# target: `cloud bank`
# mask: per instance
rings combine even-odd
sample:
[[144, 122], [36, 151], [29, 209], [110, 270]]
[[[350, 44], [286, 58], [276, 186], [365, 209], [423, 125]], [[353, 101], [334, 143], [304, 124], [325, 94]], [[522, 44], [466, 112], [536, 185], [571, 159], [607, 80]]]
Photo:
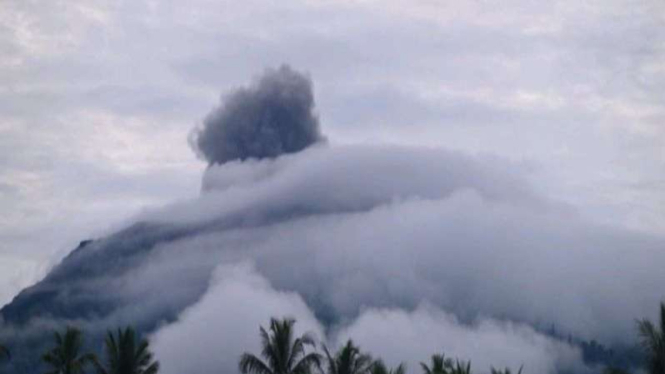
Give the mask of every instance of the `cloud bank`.
[[481, 319], [470, 325], [461, 323], [455, 316], [430, 305], [424, 304], [410, 312], [399, 309], [371, 309], [364, 312], [349, 326], [341, 331], [337, 338], [340, 343], [352, 338], [363, 347], [378, 356], [383, 357], [391, 365], [398, 365], [403, 359], [412, 373], [420, 370], [419, 362], [429, 362], [433, 347], [446, 354], [446, 357], [456, 357], [462, 360], [471, 360], [473, 372], [488, 373], [491, 367], [503, 368], [507, 367], [516, 368], [523, 366], [525, 372], [540, 373], [550, 373], [560, 371], [583, 372], [590, 370], [581, 364], [580, 352], [571, 346], [554, 340], [537, 333], [527, 325], [502, 322], [492, 319]]
[[488, 372], [490, 365], [517, 367], [523, 364], [529, 372], [548, 373], [564, 370], [584, 371], [579, 353], [573, 347], [540, 335], [528, 326], [485, 319], [472, 326], [463, 325], [452, 315], [425, 304], [410, 312], [400, 309], [367, 309], [348, 326], [343, 326], [331, 333], [326, 340], [323, 328], [307, 305], [297, 293], [277, 291], [248, 263], [222, 265], [214, 273], [212, 284], [203, 299], [183, 312], [179, 321], [159, 331], [154, 337], [154, 348], [163, 365], [165, 374], [172, 374], [190, 371], [205, 374], [237, 372], [238, 356], [247, 351], [260, 352], [257, 326], [264, 325], [273, 315], [297, 318], [296, 332], [312, 334], [330, 347], [339, 347], [351, 338], [376, 357], [383, 357], [391, 366], [405, 361], [412, 372], [418, 370], [420, 361], [428, 361], [433, 348], [459, 357], [474, 358], [473, 365], [476, 372]]
[[[257, 268], [275, 287], [300, 293], [321, 319], [334, 322], [356, 317], [364, 307], [385, 307], [414, 308], [426, 300], [466, 320], [481, 316], [496, 316], [548, 328], [553, 324], [562, 332], [607, 342], [620, 342], [633, 333], [633, 319], [653, 313], [661, 296], [659, 286], [665, 279], [657, 265], [664, 259], [662, 238], [585, 222], [570, 209], [534, 195], [519, 178], [519, 169], [488, 159], [445, 151], [387, 147], [321, 147], [276, 160], [222, 165], [208, 170], [205, 178], [208, 190], [200, 199], [156, 212], [143, 218], [189, 225], [212, 224], [208, 232], [170, 244], [160, 259], [178, 258], [182, 261], [203, 262], [215, 252], [222, 258], [255, 260]], [[228, 181], [231, 175], [238, 175], [238, 187]], [[214, 188], [216, 178], [222, 180], [219, 191]]]

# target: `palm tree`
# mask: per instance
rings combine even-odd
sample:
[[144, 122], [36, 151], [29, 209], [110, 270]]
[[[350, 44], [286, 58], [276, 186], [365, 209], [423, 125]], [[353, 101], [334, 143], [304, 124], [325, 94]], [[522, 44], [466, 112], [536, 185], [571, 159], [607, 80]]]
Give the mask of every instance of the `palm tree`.
[[353, 344], [352, 340], [348, 340], [345, 346], [338, 351], [333, 357], [330, 353], [325, 345], [324, 345], [323, 349], [326, 355], [327, 361], [327, 374], [365, 374], [371, 369], [372, 363], [372, 357], [366, 354], [362, 354], [359, 348]]
[[395, 368], [389, 368], [385, 365], [383, 361], [379, 359], [375, 361], [372, 365], [370, 369], [370, 374], [405, 374], [406, 370], [405, 364], [401, 363]]
[[153, 356], [149, 349], [149, 342], [144, 339], [139, 341], [135, 332], [130, 326], [124, 330], [118, 329], [116, 335], [109, 331], [105, 340], [106, 362], [106, 367], [102, 366], [97, 359], [94, 363], [99, 374], [156, 374], [159, 369], [159, 363], [153, 360]]
[[49, 374], [78, 374], [83, 373], [86, 365], [94, 360], [93, 354], [82, 354], [81, 351], [83, 344], [83, 335], [80, 330], [72, 327], [67, 327], [63, 335], [55, 331], [54, 336], [56, 345], [42, 356], [42, 360], [50, 367]]
[[320, 368], [321, 355], [314, 352], [306, 353], [305, 348], [309, 346], [316, 347], [313, 339], [307, 334], [294, 339], [293, 326], [296, 320], [290, 319], [278, 320], [271, 317], [270, 326], [270, 334], [261, 326], [260, 331], [262, 350], [261, 355], [266, 361], [252, 354], [245, 353], [240, 357], [239, 368], [243, 374], [309, 374], [314, 366]]
[[431, 358], [432, 363], [430, 368], [426, 363], [421, 362], [420, 364], [425, 374], [448, 374], [453, 368], [453, 361], [449, 358], [445, 358], [445, 354], [434, 354]]
[[648, 366], [648, 370], [649, 374], [665, 374], [665, 303], [660, 303], [660, 323], [657, 328], [652, 322], [646, 319], [638, 321], [638, 327], [642, 345], [647, 354]]

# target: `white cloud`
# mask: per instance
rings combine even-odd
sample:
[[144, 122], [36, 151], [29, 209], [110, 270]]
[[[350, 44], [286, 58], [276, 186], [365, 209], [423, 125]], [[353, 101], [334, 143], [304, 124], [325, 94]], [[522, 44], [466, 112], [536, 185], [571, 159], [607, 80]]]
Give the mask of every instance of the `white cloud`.
[[470, 325], [461, 324], [455, 317], [430, 306], [422, 305], [410, 313], [401, 309], [385, 310], [367, 310], [347, 326], [337, 326], [329, 340], [323, 333], [323, 329], [301, 297], [297, 293], [277, 291], [248, 263], [222, 265], [217, 268], [210, 288], [201, 300], [184, 311], [177, 322], [161, 329], [153, 337], [153, 348], [166, 374], [188, 371], [203, 373], [235, 373], [240, 355], [245, 352], [260, 353], [258, 326], [266, 327], [271, 317], [296, 317], [296, 334], [314, 333], [319, 340], [333, 349], [351, 338], [366, 351], [395, 365], [402, 360], [407, 361], [412, 372], [417, 370], [419, 361], [428, 361], [431, 354], [444, 351], [449, 357], [472, 358], [475, 372], [488, 372], [490, 366], [517, 368], [523, 364], [526, 372], [549, 373], [569, 369], [586, 370], [581, 361], [580, 353], [573, 348], [539, 334], [528, 326], [485, 319]]
[[[210, 229], [160, 247], [151, 259], [153, 267], [167, 266], [176, 258], [183, 264], [206, 271], [213, 263], [249, 258], [274, 286], [299, 293], [322, 318], [353, 318], [365, 307], [390, 307], [413, 308], [425, 300], [467, 319], [486, 314], [549, 328], [553, 323], [560, 332], [611, 343], [621, 342], [633, 333], [633, 319], [653, 315], [661, 295], [657, 285], [665, 281], [657, 264], [665, 260], [660, 250], [663, 238], [589, 223], [568, 207], [533, 196], [508, 165], [489, 159], [468, 157], [444, 151], [381, 147], [321, 147], [275, 160], [226, 165], [210, 169], [206, 180], [211, 189], [220, 177], [222, 190], [206, 192], [200, 199], [182, 203], [144, 215], [141, 220], [192, 225], [209, 225]], [[150, 286], [151, 279], [164, 277], [144, 276]], [[235, 187], [232, 181], [235, 175], [240, 183]]]
[[347, 327], [338, 333], [337, 338], [341, 343], [349, 338], [376, 356], [381, 357], [390, 365], [397, 365], [401, 362], [405, 362], [410, 373], [420, 371], [420, 361], [430, 365], [430, 356], [435, 353], [444, 353], [447, 357], [466, 361], [471, 360], [471, 369], [477, 373], [489, 373], [490, 367], [501, 368], [509, 367], [514, 371], [523, 366], [525, 373], [552, 373], [570, 370], [577, 372], [584, 372], [590, 370], [581, 364], [581, 356], [578, 350], [561, 342], [552, 340], [538, 333], [528, 326], [489, 319], [484, 319], [468, 324], [463, 324], [454, 316], [425, 304], [410, 312], [398, 309], [372, 309], [364, 312]]
[[274, 290], [264, 278], [257, 274], [249, 263], [221, 265], [215, 272], [210, 288], [200, 301], [184, 311], [177, 322], [162, 329], [153, 337], [153, 348], [163, 366], [161, 372], [168, 374], [187, 372], [194, 372], [202, 374], [231, 373], [237, 372], [239, 356], [245, 352], [260, 353], [259, 325], [268, 329], [270, 318], [294, 318], [298, 321], [295, 326], [296, 334], [310, 333], [323, 337], [323, 329], [298, 294], [291, 292], [282, 292]]

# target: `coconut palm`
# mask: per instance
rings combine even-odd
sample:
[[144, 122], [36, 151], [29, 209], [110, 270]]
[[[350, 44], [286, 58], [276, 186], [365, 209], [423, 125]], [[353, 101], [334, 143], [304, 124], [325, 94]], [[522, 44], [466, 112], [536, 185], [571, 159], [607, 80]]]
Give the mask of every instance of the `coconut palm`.
[[118, 329], [116, 335], [109, 331], [105, 340], [106, 363], [103, 365], [96, 359], [94, 363], [99, 374], [156, 374], [159, 369], [159, 363], [153, 360], [153, 356], [149, 349], [149, 343], [146, 339], [139, 340], [136, 333], [130, 326], [124, 330]]
[[453, 368], [453, 361], [449, 358], [445, 358], [445, 354], [434, 354], [431, 358], [431, 367], [425, 363], [421, 362], [420, 364], [425, 374], [448, 374]]
[[270, 322], [270, 333], [260, 326], [260, 331], [262, 350], [261, 355], [264, 360], [250, 353], [245, 353], [240, 357], [239, 368], [243, 374], [310, 374], [313, 367], [320, 368], [321, 357], [318, 353], [305, 351], [307, 346], [316, 347], [313, 339], [307, 334], [294, 339], [294, 329], [295, 319], [284, 319], [280, 320], [272, 318]]
[[388, 368], [382, 360], [375, 360], [370, 369], [370, 374], [406, 374], [406, 368], [405, 364], [401, 363], [395, 368]]
[[359, 348], [353, 344], [352, 340], [348, 340], [344, 347], [342, 347], [333, 357], [330, 353], [326, 346], [324, 345], [323, 349], [326, 355], [327, 363], [327, 374], [364, 374], [368, 372], [372, 365], [372, 357], [366, 354], [362, 354]]
[[72, 327], [67, 327], [64, 333], [54, 332], [55, 347], [45, 353], [42, 357], [42, 361], [48, 365], [50, 369], [47, 373], [52, 374], [77, 374], [84, 373], [86, 364], [92, 363], [95, 357], [91, 354], [84, 354], [81, 352], [83, 345], [83, 335], [80, 330]]
[[638, 321], [638, 327], [642, 345], [647, 355], [647, 366], [649, 374], [665, 374], [665, 303], [660, 303], [660, 320], [659, 326], [655, 326], [651, 321], [645, 319]]

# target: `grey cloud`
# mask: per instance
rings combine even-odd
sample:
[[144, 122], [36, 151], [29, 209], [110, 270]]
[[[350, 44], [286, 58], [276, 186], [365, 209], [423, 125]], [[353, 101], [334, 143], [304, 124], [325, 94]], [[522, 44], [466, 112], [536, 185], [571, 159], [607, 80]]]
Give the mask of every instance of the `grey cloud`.
[[227, 96], [221, 106], [215, 109], [204, 119], [202, 127], [193, 133], [191, 142], [197, 151], [211, 164], [221, 164], [234, 160], [273, 158], [285, 153], [292, 153], [300, 151], [322, 139], [319, 129], [319, 122], [314, 110], [314, 98], [310, 79], [284, 65], [277, 69], [269, 69], [253, 86], [236, 90]]

